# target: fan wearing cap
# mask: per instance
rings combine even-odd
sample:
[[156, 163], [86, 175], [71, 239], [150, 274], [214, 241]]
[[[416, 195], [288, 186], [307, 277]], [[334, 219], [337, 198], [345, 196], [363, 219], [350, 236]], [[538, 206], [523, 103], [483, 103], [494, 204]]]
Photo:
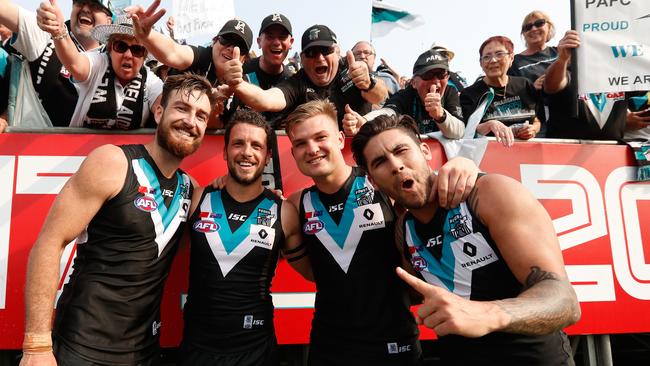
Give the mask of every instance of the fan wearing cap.
[[79, 52], [68, 37], [56, 38], [63, 28], [60, 10], [57, 5], [43, 2], [38, 12], [52, 21], [47, 25], [41, 24], [41, 28], [53, 35], [56, 51], [65, 67], [69, 70], [78, 88], [79, 98], [72, 118], [70, 122], [70, 127], [81, 127], [126, 130], [144, 127], [154, 108], [158, 104], [163, 85], [161, 80], [143, 64], [147, 55], [147, 49], [134, 38], [132, 22], [123, 14], [117, 17], [114, 24], [96, 26], [92, 32], [93, 37], [107, 46], [100, 52]]
[[[243, 72], [250, 83], [254, 84], [265, 90], [275, 86], [282, 81], [287, 79], [294, 73], [287, 67], [285, 67], [284, 62], [293, 44], [292, 27], [288, 18], [282, 14], [274, 13], [264, 18], [261, 24], [259, 36], [257, 38], [258, 47], [262, 50], [262, 56], [250, 60], [243, 65]], [[283, 115], [279, 113], [268, 112], [263, 114], [269, 124], [274, 125], [276, 120]], [[233, 102], [237, 104], [242, 103], [237, 97]]]
[[347, 106], [343, 122], [345, 133], [354, 136], [365, 122], [383, 114], [390, 115], [409, 115], [417, 122], [419, 133], [424, 134], [437, 131], [441, 131], [444, 136], [451, 139], [457, 139], [462, 137], [465, 129], [458, 93], [455, 89], [448, 86], [449, 73], [447, 55], [436, 51], [428, 50], [420, 55], [413, 66], [413, 77], [409, 85], [388, 99], [382, 109], [374, 111], [362, 116]]
[[[465, 88], [468, 86], [467, 82], [464, 77], [462, 77], [459, 73], [449, 70], [448, 86], [452, 87], [460, 93]], [[434, 42], [431, 46], [431, 50], [439, 52], [447, 55], [448, 62], [451, 62], [455, 56], [455, 53], [449, 49], [449, 48], [442, 44]]]
[[351, 51], [347, 53], [345, 58], [341, 58], [336, 36], [326, 25], [312, 25], [302, 35], [302, 51], [301, 55], [302, 69], [288, 79], [272, 88], [265, 90], [243, 80], [241, 68], [232, 68], [226, 75], [226, 80], [235, 93], [245, 104], [258, 111], [282, 111], [288, 114], [298, 106], [308, 101], [316, 99], [329, 99], [337, 107], [339, 128], [342, 128], [341, 122], [346, 104], [363, 113], [369, 112], [373, 103], [382, 103], [387, 95], [387, 90], [383, 82], [377, 79], [369, 72], [367, 64], [361, 61], [356, 61]]
[[[166, 13], [166, 9], [158, 9], [161, 0], [154, 0], [146, 10], [141, 5], [125, 8], [125, 10], [132, 18], [137, 39], [144, 44], [154, 57], [163, 63], [175, 69], [170, 73], [190, 71], [204, 76], [216, 86], [226, 83], [224, 75], [235, 64], [241, 75], [241, 65], [252, 46], [253, 34], [247, 23], [242, 20], [234, 19], [227, 21], [212, 41], [212, 45], [208, 47], [184, 45], [177, 43], [171, 38], [155, 30], [153, 26]], [[230, 113], [225, 109], [226, 99], [232, 95], [227, 89], [220, 88], [220, 102], [223, 108], [214, 108], [208, 128], [221, 128]]]
[[[8, 27], [15, 34], [10, 42], [11, 46], [21, 54], [29, 65], [32, 82], [31, 92], [36, 94], [48, 119], [42, 121], [42, 125], [50, 125], [63, 127], [68, 126], [76, 104], [78, 95], [74, 86], [69, 81], [70, 75], [62, 65], [57, 54], [54, 50], [54, 43], [50, 34], [41, 30], [38, 24], [52, 21], [35, 14], [6, 0], [0, 0], [0, 23]], [[110, 24], [112, 14], [108, 0], [73, 0], [70, 18], [58, 36], [63, 37], [68, 37], [74, 42], [74, 46], [81, 51], [98, 48], [101, 44], [89, 35], [96, 25]]]

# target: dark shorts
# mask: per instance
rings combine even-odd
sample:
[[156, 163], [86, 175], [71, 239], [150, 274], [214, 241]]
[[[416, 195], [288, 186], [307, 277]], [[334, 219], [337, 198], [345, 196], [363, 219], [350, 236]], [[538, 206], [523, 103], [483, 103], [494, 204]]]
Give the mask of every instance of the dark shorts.
[[337, 366], [362, 365], [385, 366], [417, 366], [421, 365], [422, 351], [417, 337], [412, 339], [398, 342], [392, 342], [375, 344], [353, 343], [341, 341], [340, 343], [320, 342], [310, 344], [308, 366]]
[[[53, 349], [58, 366], [98, 366], [115, 365], [115, 363], [99, 363], [87, 360], [80, 355], [68, 346], [60, 342], [54, 342]], [[130, 365], [134, 366], [158, 366], [160, 362], [159, 356], [154, 359], [148, 360], [133, 364]]]
[[183, 343], [180, 348], [179, 365], [182, 366], [273, 366], [279, 366], [277, 342], [274, 336], [268, 338], [267, 341], [253, 345], [252, 347], [235, 352], [220, 352], [208, 350], [195, 346], [191, 344]]

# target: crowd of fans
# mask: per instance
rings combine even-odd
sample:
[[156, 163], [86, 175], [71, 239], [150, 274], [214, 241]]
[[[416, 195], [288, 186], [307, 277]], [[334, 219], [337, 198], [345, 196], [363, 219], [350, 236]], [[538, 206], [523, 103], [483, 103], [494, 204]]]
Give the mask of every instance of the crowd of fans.
[[352, 137], [368, 120], [383, 114], [409, 115], [415, 119], [422, 134], [440, 131], [447, 138], [461, 138], [468, 123], [476, 123], [476, 134], [494, 137], [506, 146], [511, 146], [515, 139], [526, 140], [539, 137], [609, 140], [648, 139], [650, 135], [650, 119], [648, 93], [601, 93], [576, 96], [571, 68], [572, 51], [581, 45], [578, 33], [570, 29], [554, 47], [549, 44], [556, 34], [552, 20], [542, 11], [533, 11], [524, 17], [521, 28], [527, 49], [515, 55], [512, 40], [500, 35], [489, 36], [478, 49], [478, 60], [484, 73], [471, 86], [456, 72], [449, 70], [455, 52], [440, 43], [434, 43], [415, 60], [410, 78], [394, 69], [382, 58], [377, 66], [377, 51], [370, 42], [361, 39], [347, 52], [339, 48], [336, 32], [325, 25], [313, 25], [302, 33], [301, 52], [288, 58], [295, 36], [289, 19], [278, 13], [263, 18], [256, 41], [263, 54], [257, 58], [251, 51], [255, 35], [247, 22], [237, 19], [229, 20], [208, 46], [193, 46], [174, 39], [174, 20], [168, 17], [164, 34], [155, 27], [166, 12], [155, 3], [147, 9], [139, 6], [113, 10], [108, 0], [75, 0], [67, 22], [57, 6], [46, 2], [37, 9], [23, 9], [6, 0], [0, 1], [0, 133], [9, 126], [36, 127], [62, 126], [125, 130], [156, 126], [150, 114], [159, 100], [163, 82], [167, 75], [190, 71], [207, 77], [218, 92], [218, 105], [210, 119], [209, 128], [224, 128], [236, 109], [249, 108], [262, 112], [270, 125], [277, 129], [283, 128], [286, 116], [301, 104], [314, 99], [328, 99], [336, 105], [340, 129]]

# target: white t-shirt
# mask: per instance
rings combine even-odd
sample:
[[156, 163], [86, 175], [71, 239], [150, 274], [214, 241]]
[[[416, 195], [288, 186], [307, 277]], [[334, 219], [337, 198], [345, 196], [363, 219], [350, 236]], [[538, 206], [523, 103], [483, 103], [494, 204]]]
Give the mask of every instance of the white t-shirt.
[[[84, 119], [90, 107], [92, 99], [105, 74], [110, 62], [108, 55], [105, 52], [95, 51], [81, 53], [90, 61], [90, 71], [87, 80], [79, 82], [73, 79], [77, 86], [79, 94], [79, 98], [69, 127], [83, 127], [84, 123]], [[162, 93], [163, 83], [156, 75], [147, 68], [145, 68], [147, 73], [145, 86], [144, 103], [142, 110], [142, 125], [146, 122], [156, 99]], [[125, 97], [122, 85], [116, 79], [115, 84], [116, 108], [121, 108]]]

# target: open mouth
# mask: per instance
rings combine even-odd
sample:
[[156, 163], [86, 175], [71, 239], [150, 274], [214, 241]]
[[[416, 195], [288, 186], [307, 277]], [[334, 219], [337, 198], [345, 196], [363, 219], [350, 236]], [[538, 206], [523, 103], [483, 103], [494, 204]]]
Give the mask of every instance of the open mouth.
[[270, 50], [271, 54], [278, 56], [281, 56], [282, 54], [282, 49], [279, 49], [277, 50], [272, 49]]
[[87, 16], [82, 15], [78, 17], [78, 23], [81, 25], [89, 26], [93, 26], [93, 19]]
[[248, 161], [240, 161], [237, 163], [239, 167], [245, 168], [250, 168], [254, 166], [254, 164]]
[[414, 180], [412, 179], [406, 179], [408, 180], [404, 180], [401, 185], [402, 189], [407, 189], [407, 190], [412, 188], [414, 184]]
[[321, 156], [317, 157], [308, 161], [309, 164], [317, 164], [321, 162], [324, 158], [324, 156]]
[[315, 68], [315, 70], [316, 74], [321, 75], [325, 74], [327, 72], [328, 68], [327, 66], [319, 66]]
[[122, 64], [121, 65], [122, 69], [126, 70], [127, 71], [131, 71], [133, 69], [133, 65], [130, 63], [124, 63]]

